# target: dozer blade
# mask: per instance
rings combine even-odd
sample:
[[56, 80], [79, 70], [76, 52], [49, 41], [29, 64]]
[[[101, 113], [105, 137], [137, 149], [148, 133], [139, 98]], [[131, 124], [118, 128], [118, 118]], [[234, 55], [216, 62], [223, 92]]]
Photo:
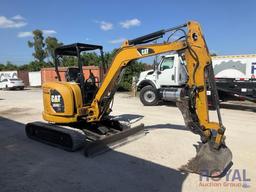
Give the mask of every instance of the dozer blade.
[[211, 147], [209, 143], [205, 143], [200, 145], [196, 157], [192, 158], [187, 164], [182, 166], [180, 169], [182, 171], [200, 174], [200, 175], [214, 177], [220, 177], [228, 169], [231, 164], [232, 158], [232, 153], [229, 148], [223, 145], [217, 150]]
[[99, 139], [86, 144], [84, 150], [84, 152], [85, 156], [89, 157], [93, 157], [97, 155], [101, 154], [108, 151], [108, 150], [113, 149], [128, 143], [137, 139], [145, 135], [144, 127], [144, 123], [139, 125], [132, 128], [127, 128], [121, 131], [116, 132], [116, 129], [114, 134], [110, 134], [103, 137]]
[[25, 128], [27, 136], [32, 139], [51, 145], [68, 151], [75, 151], [79, 149], [84, 146], [86, 139], [84, 132], [78, 129], [73, 128], [65, 126], [60, 126], [58, 125], [41, 122], [31, 122], [33, 123], [28, 123]]

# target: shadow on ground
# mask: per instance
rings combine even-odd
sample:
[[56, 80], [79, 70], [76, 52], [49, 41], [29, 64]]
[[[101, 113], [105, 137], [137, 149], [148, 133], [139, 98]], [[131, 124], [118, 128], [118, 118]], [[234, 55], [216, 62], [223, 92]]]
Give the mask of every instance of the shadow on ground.
[[[231, 103], [220, 103], [220, 108], [226, 109], [239, 110], [247, 111], [256, 112], [256, 103], [244, 103], [242, 102], [240, 103], [235, 104]], [[175, 102], [171, 102], [163, 101], [158, 104], [160, 106], [177, 107]], [[214, 110], [210, 108], [208, 108], [211, 110]]]
[[71, 153], [28, 139], [25, 134], [24, 128], [24, 124], [8, 119], [0, 117], [0, 170], [0, 180], [1, 192], [14, 191], [44, 191], [51, 192], [61, 191], [65, 192], [74, 191], [78, 192], [81, 191], [95, 192], [136, 191], [161, 191], [165, 192], [170, 191], [181, 191], [183, 182], [187, 176], [176, 170], [166, 167], [135, 157], [122, 153], [116, 151], [112, 151], [93, 158], [85, 158], [82, 151]]
[[173, 107], [177, 107], [176, 104], [176, 102], [166, 101], [160, 101], [158, 104], [158, 105], [163, 106]]
[[247, 105], [249, 104], [245, 105], [241, 104], [242, 105], [235, 104], [225, 103], [221, 103], [220, 106], [222, 108], [236, 110], [240, 110], [247, 111], [256, 112], [256, 104], [252, 103], [250, 104], [252, 105]]
[[136, 114], [121, 114], [123, 115], [111, 116], [114, 117], [115, 120], [120, 121], [126, 121], [132, 123], [134, 123], [140, 121], [144, 116]]
[[[182, 125], [166, 123], [167, 124], [158, 124], [147, 126], [145, 126], [145, 129], [151, 130], [158, 129], [172, 129], [181, 130], [190, 131], [183, 125]], [[115, 119], [119, 121], [126, 121], [134, 123], [141, 120], [144, 116], [135, 114], [123, 114], [121, 115], [115, 116]]]
[[8, 90], [4, 89], [1, 89], [1, 91], [6, 92], [10, 92], [23, 91], [27, 91], [32, 89], [29, 88], [26, 88], [22, 89], [6, 89]]
[[189, 129], [188, 129], [183, 125], [172, 124], [166, 123], [168, 124], [157, 124], [149, 126], [145, 126], [145, 129], [152, 129], [150, 130], [159, 129], [171, 129], [182, 130], [189, 131]]

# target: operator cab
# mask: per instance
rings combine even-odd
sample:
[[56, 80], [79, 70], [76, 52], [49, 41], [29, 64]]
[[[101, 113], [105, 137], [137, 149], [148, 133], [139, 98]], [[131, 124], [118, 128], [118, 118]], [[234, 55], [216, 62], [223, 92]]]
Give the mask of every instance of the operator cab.
[[[65, 57], [76, 57], [71, 60], [74, 62], [72, 67], [68, 67], [65, 73], [65, 80], [68, 82], [73, 82], [79, 84], [80, 87], [84, 105], [90, 104], [98, 90], [98, 88], [100, 84], [100, 80], [102, 80], [103, 76], [104, 59], [103, 52], [103, 47], [99, 45], [86, 44], [81, 43], [77, 43], [73, 44], [61, 46], [55, 49], [55, 69], [57, 76], [58, 81], [63, 81], [60, 74], [59, 68], [62, 62], [65, 66]], [[89, 77], [86, 79], [84, 76], [83, 70], [83, 66], [86, 66], [86, 63], [84, 63], [84, 60], [81, 54], [82, 53], [87, 52], [94, 51], [99, 49], [101, 57], [101, 61], [98, 65], [100, 70], [100, 76], [99, 78], [95, 76], [91, 70], [89, 70]], [[96, 62], [95, 65], [97, 65]]]

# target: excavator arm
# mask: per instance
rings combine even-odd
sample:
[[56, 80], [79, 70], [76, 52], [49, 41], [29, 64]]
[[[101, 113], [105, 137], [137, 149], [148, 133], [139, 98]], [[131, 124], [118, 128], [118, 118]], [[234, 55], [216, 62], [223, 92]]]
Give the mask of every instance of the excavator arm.
[[[183, 91], [183, 98], [179, 98], [185, 100], [185, 96], [190, 97], [188, 107], [189, 105], [191, 111], [194, 110], [192, 115], [196, 116], [191, 122], [187, 122], [191, 119], [185, 119], [187, 126], [194, 130], [197, 125], [199, 130], [195, 130], [201, 133], [206, 137], [210, 137], [212, 131], [213, 133], [214, 131], [216, 147], [218, 147], [222, 142], [223, 135], [225, 130], [221, 122], [210, 122], [209, 115], [206, 91], [207, 91], [206, 83], [207, 73], [212, 72], [211, 67], [211, 58], [199, 24], [195, 22], [189, 22], [186, 24], [172, 29], [172, 31], [187, 27], [188, 32], [184, 40], [172, 42], [166, 42], [159, 44], [133, 45], [134, 42], [139, 44], [142, 41], [138, 40], [125, 41], [122, 46], [117, 52], [101, 86], [100, 87], [90, 107], [88, 109], [88, 115], [87, 122], [96, 121], [100, 121], [108, 109], [109, 108], [109, 104], [116, 90], [118, 80], [126, 66], [130, 64], [134, 60], [168, 52], [176, 51], [177, 52], [184, 52], [187, 70], [189, 78], [186, 86]], [[197, 124], [194, 128], [192, 127], [192, 123]], [[209, 81], [214, 81], [214, 78]], [[159, 32], [165, 31], [163, 30]]]
[[[134, 60], [174, 51], [183, 54], [189, 78], [186, 85], [181, 89], [179, 98], [177, 98], [177, 106], [181, 111], [186, 125], [192, 132], [200, 135], [202, 143], [201, 150], [196, 157], [189, 162], [187, 166], [183, 166], [183, 170], [201, 173], [210, 169], [211, 173], [207, 172], [206, 175], [214, 176], [219, 175], [230, 162], [232, 157], [231, 151], [224, 145], [224, 135], [225, 129], [222, 124], [220, 112], [218, 104], [218, 97], [215, 84], [212, 66], [212, 62], [200, 25], [196, 22], [191, 21], [186, 24], [174, 28], [163, 30], [132, 40], [125, 41], [122, 46], [117, 52], [101, 86], [98, 91], [91, 105], [85, 109], [88, 122], [94, 122], [101, 121], [109, 111], [109, 107], [124, 69]], [[208, 85], [211, 89], [215, 100], [218, 118], [218, 122], [212, 122], [209, 118], [209, 112], [206, 92]], [[184, 33], [184, 37], [173, 42], [165, 42], [158, 44], [146, 44], [156, 39], [163, 37], [166, 33], [171, 32], [175, 33], [176, 31], [180, 31]]]

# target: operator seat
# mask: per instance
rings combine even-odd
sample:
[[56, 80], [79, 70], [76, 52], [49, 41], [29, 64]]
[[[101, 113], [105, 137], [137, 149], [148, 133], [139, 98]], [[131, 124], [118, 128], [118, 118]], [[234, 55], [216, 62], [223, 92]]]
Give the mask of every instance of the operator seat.
[[69, 67], [65, 73], [65, 77], [67, 82], [74, 82], [79, 83], [79, 77], [78, 79], [79, 75], [79, 69], [76, 67]]
[[88, 79], [85, 80], [84, 92], [85, 98], [86, 103], [91, 103], [98, 90], [98, 88], [96, 84], [96, 79], [95, 75], [90, 71], [92, 70], [89, 70], [90, 75], [89, 75]]
[[[84, 81], [84, 89], [82, 90], [80, 90], [84, 92], [84, 96], [83, 100], [85, 103], [86, 104], [90, 104], [92, 101], [98, 89], [97, 85], [96, 84], [96, 78], [90, 69], [89, 74], [90, 72], [89, 78]], [[66, 81], [69, 82], [77, 82], [81, 89], [81, 87], [79, 77], [80, 72], [79, 68], [75, 67], [69, 67], [66, 72], [65, 75]]]

